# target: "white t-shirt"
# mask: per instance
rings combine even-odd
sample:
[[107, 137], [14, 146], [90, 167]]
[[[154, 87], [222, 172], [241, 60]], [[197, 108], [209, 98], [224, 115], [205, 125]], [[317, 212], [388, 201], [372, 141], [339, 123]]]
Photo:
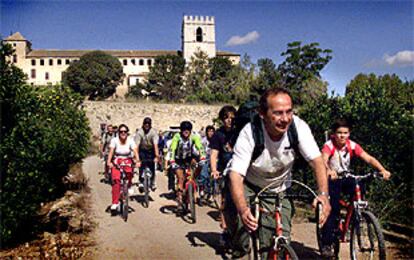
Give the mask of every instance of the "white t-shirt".
[[[247, 181], [261, 188], [263, 188], [273, 182], [279, 180], [268, 191], [275, 192], [280, 192], [285, 190], [291, 186], [291, 182], [286, 182], [286, 180], [291, 180], [291, 172], [295, 157], [295, 153], [289, 142], [287, 131], [280, 140], [275, 142], [271, 140], [262, 121], [262, 127], [264, 135], [264, 149], [262, 154], [250, 165], [251, 158], [254, 148], [254, 141], [250, 123], [245, 126], [241, 131], [234, 148], [234, 152], [231, 163], [229, 165], [229, 169], [238, 173], [245, 177]], [[320, 151], [316, 142], [307, 123], [296, 116], [292, 116], [297, 129], [299, 142], [299, 150], [306, 161], [310, 161], [321, 155]]]
[[126, 141], [125, 144], [121, 144], [119, 138], [120, 137], [112, 138], [110, 145], [110, 148], [115, 148], [114, 151], [114, 155], [117, 157], [125, 157], [123, 158], [129, 157], [133, 157], [133, 149], [135, 149], [137, 147], [134, 141], [131, 137], [128, 136]]

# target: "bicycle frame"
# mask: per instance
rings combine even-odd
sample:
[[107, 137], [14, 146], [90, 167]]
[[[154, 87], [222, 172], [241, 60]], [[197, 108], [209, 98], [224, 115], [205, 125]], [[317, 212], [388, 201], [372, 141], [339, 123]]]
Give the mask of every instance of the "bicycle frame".
[[185, 173], [184, 186], [184, 190], [187, 195], [188, 190], [188, 186], [191, 185], [193, 186], [193, 190], [196, 191], [198, 187], [198, 186], [195, 180], [194, 173], [195, 169], [200, 165], [197, 163], [193, 163], [195, 164], [192, 164], [187, 167], [186, 166]]
[[365, 175], [361, 176], [356, 176], [348, 172], [344, 172], [344, 178], [350, 178], [355, 180], [354, 196], [349, 203], [342, 199], [341, 198], [339, 202], [341, 207], [346, 209], [345, 224], [339, 223], [340, 239], [341, 242], [346, 242], [346, 235], [349, 229], [352, 219], [355, 214], [359, 217], [362, 210], [368, 207], [368, 201], [364, 200], [362, 194], [360, 185], [360, 181], [369, 177], [379, 175], [376, 173], [369, 173]]

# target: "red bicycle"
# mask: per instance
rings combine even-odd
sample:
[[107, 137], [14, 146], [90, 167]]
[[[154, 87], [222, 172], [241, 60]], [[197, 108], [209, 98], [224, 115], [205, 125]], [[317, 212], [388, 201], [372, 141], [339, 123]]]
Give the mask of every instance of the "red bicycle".
[[[339, 254], [340, 242], [346, 242], [346, 235], [350, 229], [350, 253], [351, 259], [386, 259], [386, 254], [384, 238], [381, 227], [378, 220], [372, 212], [368, 210], [368, 203], [363, 197], [360, 184], [361, 181], [372, 177], [380, 177], [379, 173], [374, 172], [359, 176], [355, 175], [350, 171], [339, 173], [339, 179], [349, 178], [355, 180], [355, 185], [354, 194], [350, 201], [340, 200], [340, 205], [342, 209], [345, 209], [346, 213], [345, 215], [341, 214], [341, 218], [337, 232], [339, 237], [335, 242], [334, 247], [334, 253], [337, 258]], [[319, 249], [322, 250], [321, 237], [322, 239], [321, 229], [317, 224], [317, 237]], [[320, 217], [318, 216], [320, 209], [317, 209], [317, 219]]]
[[128, 164], [122, 163], [120, 164], [114, 164], [114, 168], [115, 167], [119, 170], [121, 174], [121, 176], [120, 181], [121, 179], [120, 199], [119, 197], [120, 208], [119, 210], [121, 215], [125, 222], [126, 222], [128, 218], [129, 209], [128, 200], [129, 202], [128, 185], [128, 180], [127, 175], [124, 168], [128, 167], [132, 168], [133, 166], [132, 164]]

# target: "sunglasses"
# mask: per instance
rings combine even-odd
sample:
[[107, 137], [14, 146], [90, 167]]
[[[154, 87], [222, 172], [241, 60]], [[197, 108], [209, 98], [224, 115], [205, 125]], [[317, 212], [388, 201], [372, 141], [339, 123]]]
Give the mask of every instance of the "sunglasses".
[[128, 133], [128, 131], [124, 130], [118, 132], [122, 134], [123, 133]]

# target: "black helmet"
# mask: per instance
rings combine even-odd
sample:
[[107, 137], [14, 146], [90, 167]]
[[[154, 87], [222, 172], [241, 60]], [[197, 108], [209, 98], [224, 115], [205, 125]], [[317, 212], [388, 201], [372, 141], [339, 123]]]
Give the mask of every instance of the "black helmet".
[[180, 130], [183, 131], [187, 130], [191, 131], [193, 126], [192, 127], [192, 123], [188, 121], [182, 121], [180, 124]]

